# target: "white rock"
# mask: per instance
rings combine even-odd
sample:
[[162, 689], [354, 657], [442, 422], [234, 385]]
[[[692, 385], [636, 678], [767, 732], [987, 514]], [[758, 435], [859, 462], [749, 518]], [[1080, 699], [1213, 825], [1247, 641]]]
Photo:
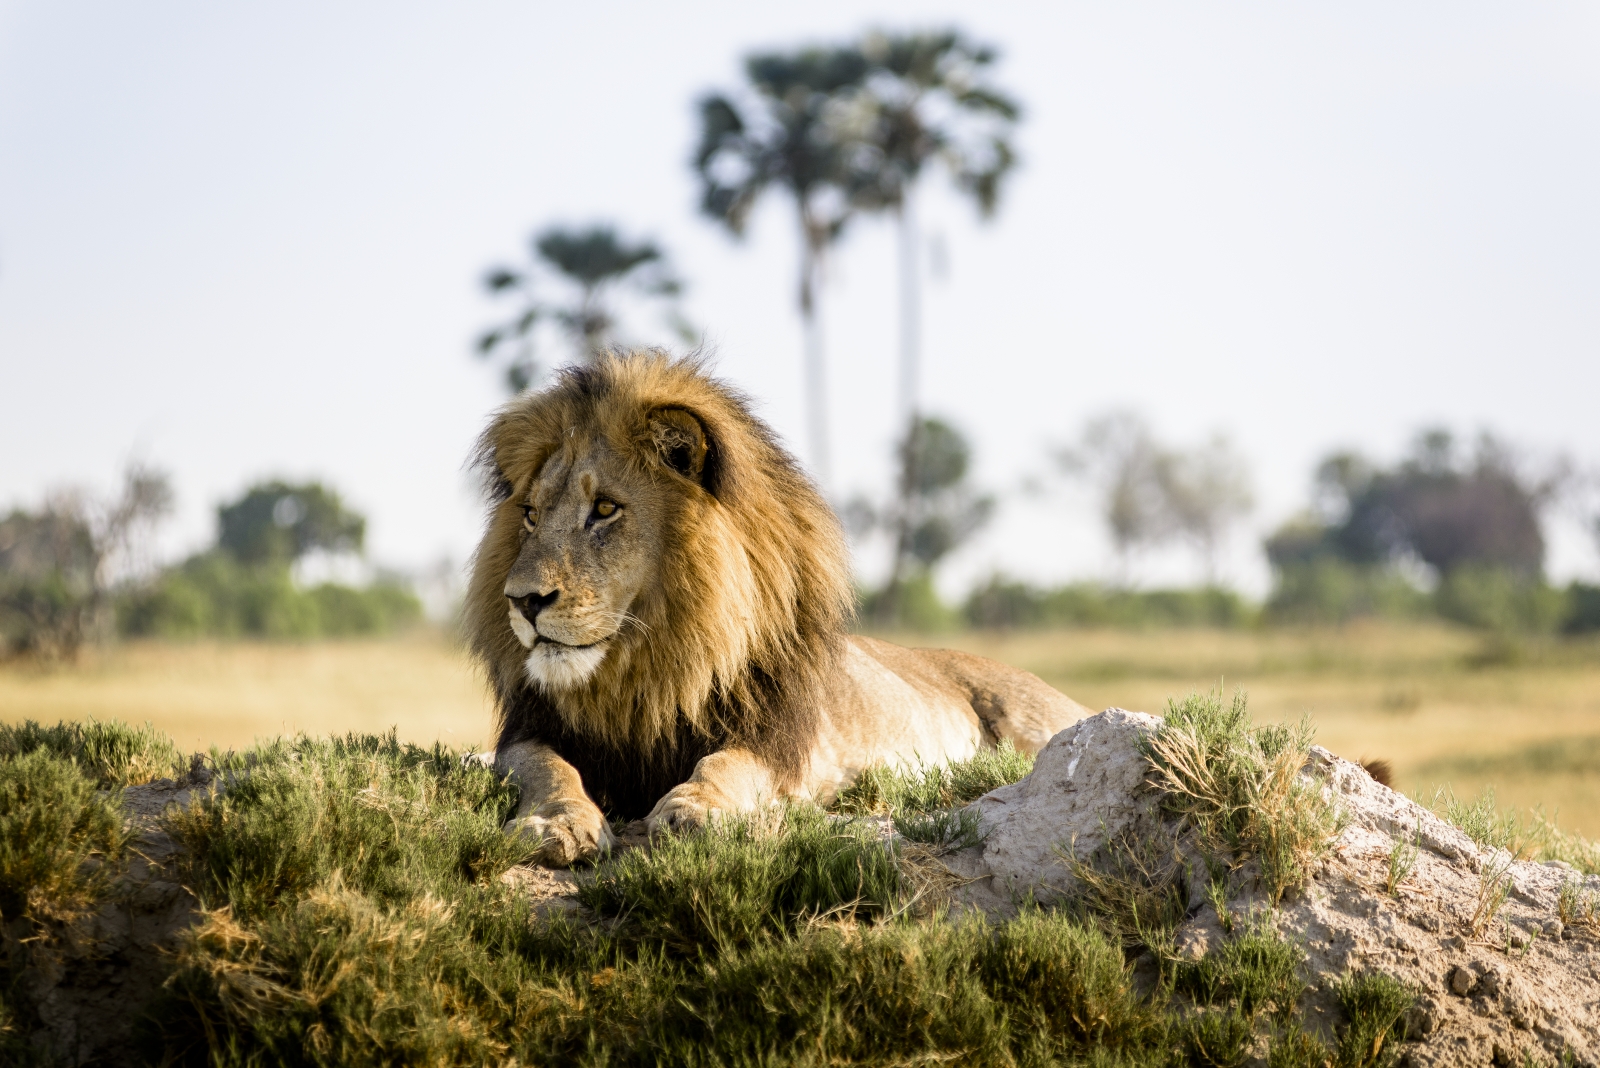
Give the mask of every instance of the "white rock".
[[1059, 898], [1072, 881], [1058, 851], [1072, 849], [1084, 857], [1118, 834], [1153, 827], [1154, 792], [1145, 783], [1148, 768], [1137, 741], [1159, 724], [1157, 717], [1114, 708], [1075, 723], [1055, 736], [1038, 755], [1033, 771], [1019, 782], [993, 791], [974, 803], [986, 832], [981, 861], [968, 875], [979, 881], [967, 898], [982, 907], [1004, 911], [1029, 893], [1042, 902]]

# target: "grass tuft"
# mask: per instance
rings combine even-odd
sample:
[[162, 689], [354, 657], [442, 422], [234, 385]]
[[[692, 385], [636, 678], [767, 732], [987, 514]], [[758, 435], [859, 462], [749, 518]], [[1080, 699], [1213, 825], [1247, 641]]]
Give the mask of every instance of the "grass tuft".
[[1541, 818], [1526, 820], [1515, 811], [1499, 809], [1492, 786], [1470, 801], [1462, 801], [1447, 787], [1436, 792], [1432, 806], [1441, 816], [1467, 834], [1481, 849], [1507, 851], [1516, 860], [1532, 859], [1540, 853], [1546, 841], [1548, 824]]
[[909, 815], [965, 806], [992, 790], [1018, 781], [1032, 770], [1034, 757], [1016, 750], [1009, 740], [1002, 740], [996, 748], [980, 750], [968, 759], [932, 767], [902, 768], [879, 764], [866, 768], [852, 785], [841, 791], [835, 805], [839, 812], [860, 815], [872, 814]]
[[1334, 1068], [1386, 1068], [1398, 1062], [1404, 1037], [1403, 1015], [1415, 999], [1415, 990], [1400, 981], [1379, 972], [1345, 976], [1335, 986], [1335, 996], [1347, 1020], [1333, 1059]]
[[1400, 885], [1409, 877], [1414, 868], [1420, 853], [1420, 824], [1412, 838], [1408, 839], [1404, 835], [1393, 837], [1388, 859], [1385, 883], [1385, 892], [1392, 897], [1397, 897]]
[[127, 844], [127, 833], [120, 809], [120, 796], [102, 792], [75, 762], [38, 747], [19, 756], [0, 757], [0, 924], [18, 920], [68, 923], [95, 909], [108, 889], [114, 866]]
[[1267, 1068], [1327, 1068], [1331, 1058], [1330, 1050], [1314, 1035], [1306, 1032], [1298, 1020], [1289, 1020], [1274, 1031], [1270, 1040], [1267, 1059]]
[[604, 867], [580, 889], [580, 901], [603, 917], [625, 918], [635, 936], [683, 956], [746, 947], [818, 918], [882, 918], [893, 910], [902, 887], [894, 851], [869, 824], [833, 818], [807, 805], [721, 819], [699, 833], [663, 838], [648, 852], [630, 851]]
[[1597, 926], [1597, 901], [1594, 893], [1585, 888], [1581, 880], [1568, 878], [1562, 882], [1558, 897], [1558, 917], [1564, 925], [1571, 927], [1576, 925]]
[[1183, 1031], [1183, 1048], [1189, 1063], [1197, 1068], [1238, 1068], [1245, 1063], [1253, 1038], [1253, 1031], [1250, 1021], [1233, 1010], [1201, 1012], [1192, 1017]]
[[1480, 881], [1473, 914], [1469, 925], [1473, 937], [1481, 936], [1496, 918], [1510, 893], [1511, 885], [1511, 868], [1515, 858], [1509, 852], [1497, 851], [1484, 861], [1480, 869]]
[[1251, 726], [1245, 695], [1241, 691], [1225, 706], [1219, 690], [1170, 701], [1161, 726], [1142, 743], [1153, 772], [1152, 783], [1166, 794], [1165, 805], [1197, 827], [1204, 849], [1254, 859], [1260, 864], [1261, 877], [1273, 901], [1309, 880], [1316, 864], [1326, 856], [1343, 825], [1343, 814], [1317, 783], [1301, 776], [1313, 735], [1309, 720], [1294, 726]]
[[298, 739], [256, 762], [251, 774], [235, 779], [225, 793], [214, 789], [185, 809], [164, 817], [169, 831], [185, 848], [179, 872], [206, 909], [229, 908], [236, 920], [252, 920], [335, 880], [390, 904], [421, 893], [450, 894], [478, 879], [495, 876], [529, 856], [527, 843], [502, 835], [500, 827], [514, 806], [515, 789], [503, 784], [492, 770], [467, 762], [442, 745], [425, 748], [398, 741], [393, 730], [385, 735], [353, 735], [331, 740]]
[[1187, 994], [1199, 1004], [1233, 1006], [1247, 1019], [1271, 1005], [1280, 1017], [1287, 1018], [1306, 986], [1296, 972], [1304, 957], [1300, 949], [1279, 937], [1267, 924], [1257, 923], [1237, 937], [1226, 942], [1215, 952], [1197, 961], [1180, 963], [1176, 973], [1176, 989]]
[[48, 727], [31, 720], [16, 725], [0, 724], [0, 760], [41, 750], [60, 758], [73, 760], [102, 788], [138, 785], [160, 778], [182, 776], [188, 769], [188, 761], [170, 737], [146, 723], [143, 727], [131, 727], [119, 722], [62, 722]]
[[1121, 835], [1086, 857], [1079, 857], [1074, 849], [1055, 849], [1077, 882], [1076, 904], [1113, 938], [1127, 948], [1145, 947], [1165, 962], [1173, 957], [1173, 936], [1187, 915], [1188, 901], [1183, 862], [1174, 839], [1158, 835], [1143, 836]]
[[894, 817], [893, 823], [896, 833], [910, 841], [929, 846], [937, 853], [953, 852], [981, 844], [984, 836], [980, 817], [976, 811], [964, 808], [920, 814], [908, 814]]

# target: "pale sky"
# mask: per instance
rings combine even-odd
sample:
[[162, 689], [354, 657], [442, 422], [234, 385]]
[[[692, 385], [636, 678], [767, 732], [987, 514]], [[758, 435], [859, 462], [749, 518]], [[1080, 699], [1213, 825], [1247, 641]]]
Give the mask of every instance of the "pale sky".
[[[685, 309], [716, 347], [719, 371], [753, 394], [780, 434], [804, 452], [792, 210], [774, 196], [739, 243], [694, 213], [695, 97], [735, 83], [747, 50], [842, 39], [868, 29], [958, 26], [1002, 49], [996, 80], [1025, 102], [1018, 171], [993, 222], [982, 226], [937, 173], [923, 184], [922, 217], [949, 247], [950, 275], [926, 290], [924, 398], [973, 438], [981, 481], [1005, 495], [997, 522], [947, 569], [950, 592], [997, 568], [1043, 581], [1107, 575], [1111, 557], [1085, 496], [1027, 499], [1017, 489], [1091, 414], [1133, 408], [1178, 444], [1223, 430], [1251, 460], [1259, 505], [1234, 542], [1226, 574], [1249, 591], [1266, 584], [1258, 538], [1304, 502], [1312, 463], [1336, 446], [1394, 458], [1421, 424], [1494, 430], [1538, 456], [1561, 450], [1600, 464], [1600, 9], [1592, 5], [1439, 3], [759, 4], [53, 3], [0, 3], [0, 505], [35, 502], [52, 486], [109, 486], [130, 456], [172, 471], [182, 506], [165, 544], [172, 555], [207, 542], [216, 504], [259, 476], [323, 477], [369, 515], [372, 558], [411, 569], [471, 552], [479, 511], [461, 465], [501, 391], [495, 375], [468, 355], [472, 337], [500, 313], [478, 290], [484, 267], [522, 255], [528, 233], [552, 221], [610, 220], [666, 244], [691, 287]], [[894, 253], [887, 225], [867, 220], [840, 245], [825, 295], [837, 497], [886, 487], [895, 417]], [[1600, 576], [1600, 560], [1570, 522], [1553, 526], [1552, 574]], [[1187, 557], [1145, 562], [1144, 582], [1193, 579]]]

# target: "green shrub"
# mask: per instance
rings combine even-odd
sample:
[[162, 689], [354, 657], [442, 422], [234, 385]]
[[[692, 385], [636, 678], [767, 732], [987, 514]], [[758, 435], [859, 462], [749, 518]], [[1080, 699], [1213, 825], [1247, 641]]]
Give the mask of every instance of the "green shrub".
[[[109, 885], [112, 872], [110, 861], [119, 857], [127, 842], [118, 794], [102, 794], [75, 762], [40, 747], [23, 753], [0, 756], [0, 926], [19, 919], [67, 922], [94, 909]], [[15, 935], [15, 928], [6, 928], [8, 940]]]
[[996, 930], [982, 965], [985, 983], [996, 996], [1032, 1026], [1048, 1029], [1082, 1047], [1098, 1044], [1123, 1047], [1140, 1034], [1152, 1030], [1157, 1018], [1151, 1007], [1135, 996], [1131, 976], [1120, 947], [1091, 925], [1077, 924], [1063, 915], [1030, 908]]
[[944, 633], [957, 629], [962, 621], [959, 612], [946, 604], [940, 596], [930, 574], [918, 574], [903, 580], [896, 589], [885, 588], [865, 591], [861, 595], [860, 619], [875, 621], [880, 625], [922, 633]]
[[1433, 597], [1440, 616], [1472, 627], [1499, 632], [1550, 633], [1557, 629], [1568, 612], [1567, 594], [1538, 580], [1504, 569], [1481, 567], [1460, 567], [1445, 575]]
[[1431, 614], [1432, 608], [1428, 596], [1391, 568], [1354, 564], [1330, 557], [1314, 557], [1308, 561], [1278, 568], [1274, 588], [1262, 612], [1266, 621], [1275, 624], [1340, 624], [1359, 618], [1415, 619]]
[[303, 590], [292, 581], [288, 565], [275, 562], [244, 566], [220, 551], [196, 556], [168, 571], [147, 587], [124, 595], [117, 603], [118, 628], [126, 635], [177, 638], [242, 636], [293, 639], [387, 633], [416, 623], [421, 617], [421, 604], [407, 587], [391, 578], [362, 589], [327, 583]]
[[970, 594], [961, 610], [969, 626], [991, 629], [1059, 627], [1208, 627], [1237, 628], [1253, 624], [1256, 612], [1235, 592], [1218, 587], [1144, 591], [1120, 589], [1093, 583], [1078, 583], [1052, 589], [1041, 588], [995, 576]]
[[970, 758], [941, 765], [911, 769], [878, 764], [867, 767], [851, 785], [840, 792], [836, 804], [839, 811], [851, 814], [883, 813], [897, 817], [968, 805], [988, 792], [1021, 779], [1032, 771], [1033, 756], [1018, 751], [1009, 740], [1002, 740], [997, 747], [981, 749]]
[[1569, 634], [1584, 634], [1600, 631], [1600, 586], [1573, 581], [1567, 588], [1567, 607], [1562, 623], [1562, 631]]
[[670, 837], [658, 842], [647, 855], [631, 851], [605, 867], [580, 891], [580, 900], [601, 916], [626, 916], [640, 937], [680, 953], [693, 954], [708, 946], [723, 950], [745, 946], [782, 933], [811, 917], [850, 914], [872, 917], [887, 915], [902, 889], [894, 853], [870, 825], [829, 817], [815, 808], [799, 806], [721, 820], [705, 833]]
[[235, 920], [253, 920], [340, 877], [341, 884], [388, 905], [426, 894], [446, 897], [485, 874], [496, 874], [532, 854], [526, 842], [504, 836], [500, 828], [514, 806], [515, 792], [490, 771], [438, 745], [428, 748], [398, 742], [392, 730], [386, 735], [354, 735], [327, 741], [301, 738], [257, 761], [251, 773], [165, 817], [169, 830], [186, 849], [181, 866], [185, 881], [206, 908], [230, 908]]
[[1176, 987], [1203, 1005], [1233, 1005], [1246, 1017], [1252, 1017], [1271, 1004], [1282, 1017], [1292, 1011], [1305, 986], [1296, 973], [1304, 955], [1297, 947], [1283, 940], [1268, 925], [1258, 924], [1222, 945], [1217, 951], [1197, 961], [1181, 963], [1176, 973]]
[[1319, 785], [1300, 777], [1314, 735], [1308, 720], [1294, 727], [1273, 725], [1253, 729], [1242, 690], [1225, 707], [1219, 690], [1169, 702], [1162, 724], [1141, 744], [1154, 772], [1152, 782], [1165, 793], [1165, 805], [1197, 827], [1204, 847], [1259, 861], [1262, 880], [1273, 900], [1309, 879], [1313, 865], [1326, 855], [1343, 824], [1336, 803], [1324, 795]]
[[951, 852], [978, 845], [983, 839], [981, 819], [975, 810], [964, 808], [955, 810], [943, 810], [926, 813], [913, 813], [896, 816], [892, 820], [896, 832], [907, 840], [930, 846], [940, 852]]
[[1381, 972], [1347, 976], [1335, 985], [1335, 996], [1348, 1021], [1335, 1050], [1334, 1068], [1385, 1068], [1398, 1062], [1404, 1037], [1403, 1015], [1416, 998], [1411, 987]]
[[61, 722], [50, 728], [28, 719], [19, 725], [0, 724], [0, 760], [40, 750], [74, 762], [102, 788], [143, 784], [159, 778], [177, 777], [187, 772], [188, 762], [170, 737], [148, 724], [137, 729], [118, 722]]

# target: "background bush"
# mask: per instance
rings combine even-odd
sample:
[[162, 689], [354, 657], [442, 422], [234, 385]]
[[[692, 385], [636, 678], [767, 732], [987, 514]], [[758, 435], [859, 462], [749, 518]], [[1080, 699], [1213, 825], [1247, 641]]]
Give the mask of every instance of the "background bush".
[[1051, 589], [1038, 587], [996, 576], [972, 592], [962, 608], [962, 617], [972, 626], [986, 628], [1111, 626], [1115, 627], [1204, 626], [1230, 628], [1252, 625], [1258, 616], [1254, 607], [1233, 591], [1218, 587], [1142, 591], [1114, 588], [1094, 583], [1077, 583]]
[[198, 555], [165, 573], [147, 587], [124, 595], [117, 603], [118, 630], [128, 636], [182, 638], [207, 636], [230, 637], [307, 638], [389, 633], [421, 620], [421, 603], [404, 583], [396, 579], [381, 580], [364, 589], [328, 583], [302, 589], [293, 582], [288, 565], [280, 563], [242, 564], [221, 551]]

